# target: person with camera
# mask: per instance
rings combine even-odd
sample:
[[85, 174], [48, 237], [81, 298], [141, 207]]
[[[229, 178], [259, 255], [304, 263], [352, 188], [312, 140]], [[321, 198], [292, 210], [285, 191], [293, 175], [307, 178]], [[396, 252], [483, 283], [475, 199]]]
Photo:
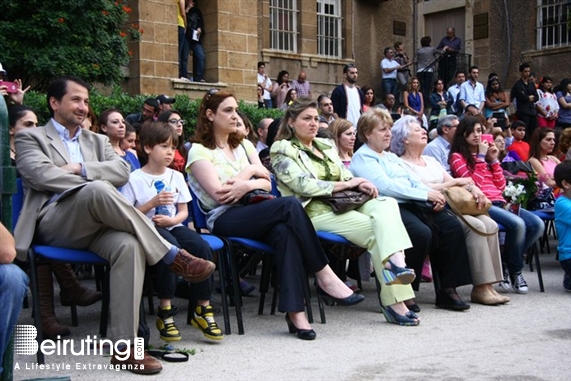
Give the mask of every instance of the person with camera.
[[0, 62], [0, 94], [5, 97], [7, 105], [14, 104], [22, 105], [25, 93], [30, 89], [30, 85], [24, 89], [22, 87], [22, 81], [19, 79], [17, 79], [12, 82], [6, 81], [8, 75], [7, 71], [3, 67]]

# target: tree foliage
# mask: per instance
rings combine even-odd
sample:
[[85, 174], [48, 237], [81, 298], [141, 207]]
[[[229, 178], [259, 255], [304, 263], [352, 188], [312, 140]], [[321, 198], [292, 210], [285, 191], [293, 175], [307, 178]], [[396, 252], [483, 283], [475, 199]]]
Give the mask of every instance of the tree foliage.
[[31, 84], [35, 90], [43, 91], [53, 77], [64, 75], [75, 75], [91, 83], [97, 82], [107, 85], [119, 84], [124, 79], [120, 68], [130, 60], [127, 42], [128, 35], [121, 30], [131, 10], [126, 0], [32, 0], [20, 1], [2, 1], [2, 8], [0, 12], [0, 61], [8, 72], [11, 78], [21, 78], [25, 84]]

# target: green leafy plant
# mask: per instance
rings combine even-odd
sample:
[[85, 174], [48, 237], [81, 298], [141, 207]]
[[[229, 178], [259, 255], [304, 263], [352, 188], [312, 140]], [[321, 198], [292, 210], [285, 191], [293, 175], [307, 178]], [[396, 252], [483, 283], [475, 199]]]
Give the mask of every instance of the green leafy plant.
[[[119, 86], [115, 86], [111, 95], [102, 95], [94, 88], [90, 93], [90, 104], [96, 115], [107, 109], [112, 108], [120, 110], [124, 116], [134, 113], [139, 113], [145, 100], [150, 97], [154, 98], [157, 95], [141, 94], [134, 96], [122, 92]], [[192, 100], [186, 95], [176, 95], [175, 100], [174, 109], [181, 113], [181, 117], [185, 120], [184, 134], [187, 139], [193, 134], [196, 126], [201, 99], [196, 99]], [[45, 125], [49, 120], [49, 112], [47, 106], [46, 94], [38, 91], [29, 91], [25, 96], [24, 103], [33, 109], [38, 117], [39, 125]], [[263, 118], [281, 118], [283, 115], [283, 111], [276, 109], [258, 109], [257, 106], [241, 101], [238, 106], [248, 117], [255, 127]]]
[[75, 75], [91, 83], [101, 83], [107, 85], [120, 84], [123, 80], [121, 66], [126, 65], [130, 58], [127, 35], [133, 40], [141, 37], [142, 29], [132, 26], [125, 26], [126, 32], [121, 31], [131, 10], [128, 0], [55, 0], [51, 1], [37, 0], [3, 2], [0, 14], [0, 49], [3, 66], [8, 70], [11, 78], [19, 78], [36, 90], [44, 91], [53, 77], [64, 75]]

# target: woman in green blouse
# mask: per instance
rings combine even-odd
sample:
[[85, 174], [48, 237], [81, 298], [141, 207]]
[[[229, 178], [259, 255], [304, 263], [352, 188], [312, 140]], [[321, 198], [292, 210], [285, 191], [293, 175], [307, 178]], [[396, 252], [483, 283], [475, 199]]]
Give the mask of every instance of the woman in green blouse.
[[[290, 106], [282, 120], [276, 139], [270, 150], [271, 162], [278, 180], [278, 188], [284, 196], [296, 196], [302, 204], [316, 229], [341, 235], [356, 245], [370, 250], [376, 275], [381, 285], [382, 312], [388, 322], [403, 325], [419, 325], [419, 319], [402, 301], [415, 298], [410, 284], [415, 278], [414, 271], [406, 267], [404, 250], [410, 247], [411, 243], [401, 220], [397, 203], [393, 198], [379, 197], [375, 186], [365, 179], [353, 177], [343, 164], [333, 143], [329, 140], [316, 137], [318, 129], [318, 117], [317, 104], [309, 99], [300, 99]], [[362, 191], [371, 195], [372, 199], [357, 209], [340, 214], [335, 214], [329, 205], [320, 200], [319, 196], [329, 196], [334, 192], [350, 189]]]

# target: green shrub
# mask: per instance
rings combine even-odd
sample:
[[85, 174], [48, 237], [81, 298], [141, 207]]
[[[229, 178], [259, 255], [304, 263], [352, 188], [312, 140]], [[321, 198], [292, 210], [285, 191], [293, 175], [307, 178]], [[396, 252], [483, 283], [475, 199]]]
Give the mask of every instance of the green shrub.
[[[129, 95], [123, 92], [117, 86], [110, 96], [101, 95], [96, 90], [92, 90], [90, 94], [90, 104], [96, 115], [109, 108], [115, 108], [121, 111], [125, 117], [130, 114], [140, 112], [142, 106], [145, 100], [150, 97], [155, 97], [155, 95], [146, 95], [142, 94], [134, 96]], [[192, 100], [186, 95], [175, 95], [176, 103], [172, 107], [182, 114], [181, 116], [185, 121], [185, 136], [189, 137], [193, 134], [196, 124], [201, 99]], [[47, 106], [46, 94], [34, 91], [30, 91], [25, 95], [24, 103], [35, 111], [38, 118], [39, 125], [43, 125], [47, 123], [49, 119], [49, 112]], [[255, 127], [263, 118], [281, 118], [284, 112], [278, 109], [258, 109], [257, 105], [241, 101], [239, 103], [239, 109], [245, 113]]]

